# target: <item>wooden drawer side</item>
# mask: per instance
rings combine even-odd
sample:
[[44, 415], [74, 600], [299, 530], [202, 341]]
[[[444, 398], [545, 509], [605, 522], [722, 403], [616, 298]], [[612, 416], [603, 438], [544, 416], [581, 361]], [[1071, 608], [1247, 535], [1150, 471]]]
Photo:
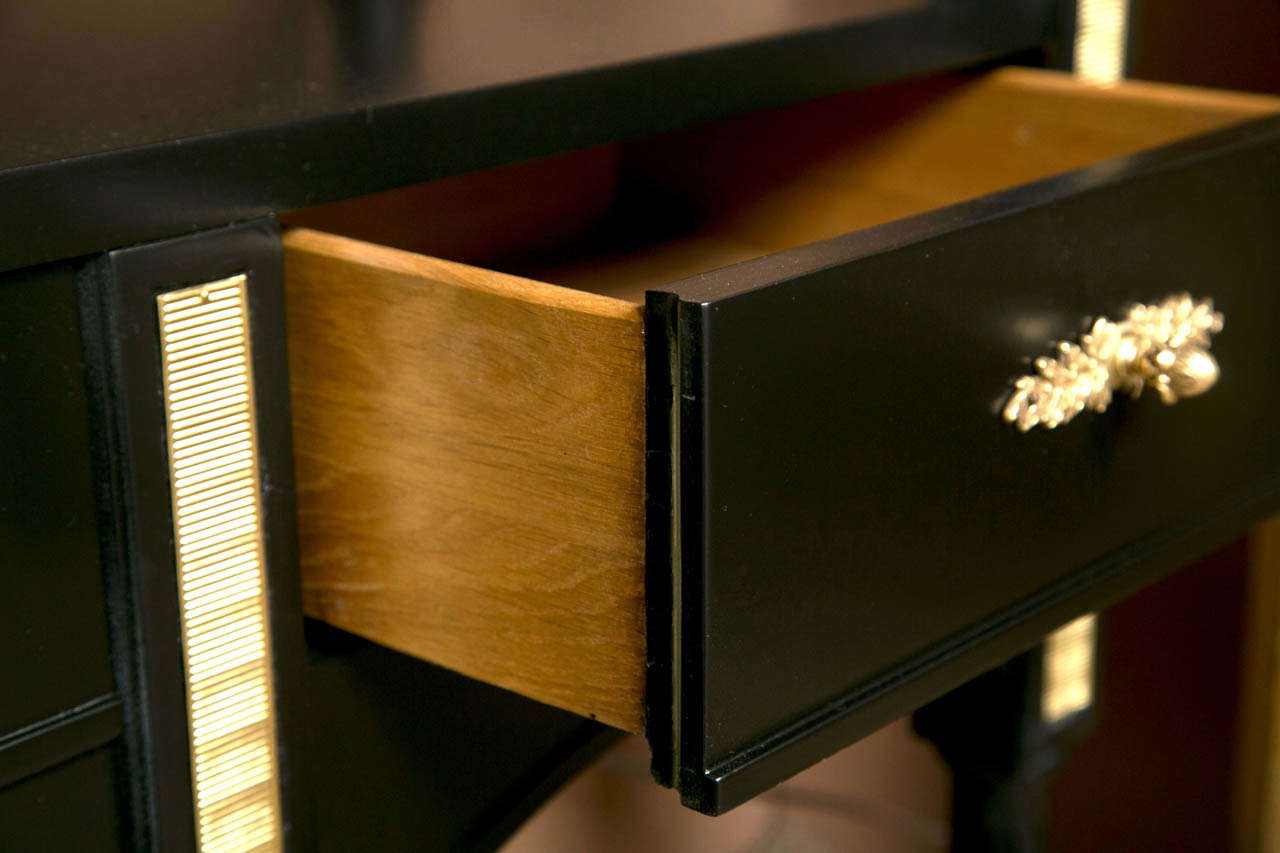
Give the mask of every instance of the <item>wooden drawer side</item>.
[[297, 228], [284, 236], [299, 529], [305, 613], [391, 647], [631, 732], [643, 729], [643, 358], [640, 308], [624, 302]]

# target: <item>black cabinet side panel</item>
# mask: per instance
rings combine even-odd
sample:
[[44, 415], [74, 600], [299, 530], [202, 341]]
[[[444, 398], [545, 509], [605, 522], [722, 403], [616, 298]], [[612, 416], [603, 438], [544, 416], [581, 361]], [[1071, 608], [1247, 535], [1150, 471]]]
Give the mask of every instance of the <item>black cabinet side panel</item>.
[[114, 691], [96, 523], [80, 330], [72, 268], [59, 264], [0, 277], [0, 589], [0, 736]]

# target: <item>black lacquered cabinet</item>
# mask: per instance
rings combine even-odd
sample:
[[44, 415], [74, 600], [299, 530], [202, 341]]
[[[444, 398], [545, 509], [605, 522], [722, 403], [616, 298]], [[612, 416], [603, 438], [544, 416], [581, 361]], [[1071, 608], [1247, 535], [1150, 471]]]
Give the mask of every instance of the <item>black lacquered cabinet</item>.
[[[1022, 651], [1071, 618], [1113, 602], [1262, 518], [1276, 503], [1280, 450], [1270, 431], [1278, 378], [1263, 354], [1277, 335], [1280, 127], [1267, 101], [1206, 93], [1092, 93], [1060, 78], [976, 73], [1004, 60], [1063, 65], [1070, 3], [865, 3], [848, 13], [739, 7], [733, 29], [687, 21], [676, 3], [652, 11], [690, 26], [632, 30], [619, 10], [566, 6], [554, 22], [496, 26], [481, 9], [404, 4], [394, 16], [277, 4], [240, 29], [210, 10], [204, 51], [168, 16], [148, 36], [68, 3], [8, 32], [9, 103], [37, 111], [0, 141], [0, 466], [0, 633], [8, 648], [0, 704], [0, 849], [195, 849], [237, 836], [202, 836], [197, 717], [210, 703], [195, 675], [240, 653], [232, 611], [204, 617], [187, 608], [226, 578], [182, 573], [207, 536], [256, 512], [266, 677], [244, 683], [272, 707], [263, 748], [226, 766], [265, 768], [277, 818], [257, 839], [296, 849], [491, 849], [617, 733], [592, 717], [647, 735], [655, 777], [695, 810], [719, 814]], [[636, 415], [617, 445], [632, 455], [630, 595], [577, 606], [578, 583], [547, 575], [575, 619], [630, 626], [626, 637], [601, 632], [575, 654], [615, 644], [632, 657], [624, 723], [555, 697], [582, 687], [554, 668], [530, 689], [338, 618], [302, 624], [311, 539], [299, 546], [293, 444], [294, 400], [313, 391], [290, 376], [284, 282], [324, 294], [290, 263], [289, 225], [321, 222], [416, 285], [435, 287], [446, 313], [478, 291], [519, 306], [554, 305], [618, 320], [635, 369], [620, 392]], [[1223, 377], [1207, 396], [1166, 409], [1150, 393], [1052, 431], [1019, 432], [999, 418], [1014, 379], [1089, 318], [1183, 291], [1214, 299], [1227, 324], [1213, 344]], [[379, 192], [599, 145], [610, 184], [554, 189], [587, 224], [529, 240], [507, 212], [507, 255], [450, 256], [447, 209], [404, 244], [379, 237], [377, 221], [403, 215]], [[194, 386], [210, 405], [222, 398], [219, 369], [246, 380], [254, 494], [215, 519], [186, 517], [177, 398]], [[238, 288], [244, 307], [244, 347], [203, 373], [172, 373], [197, 313]], [[477, 264], [448, 282], [380, 243]], [[442, 440], [523, 449], [528, 436], [459, 429]], [[486, 211], [536, 193], [516, 181], [462, 203]], [[367, 197], [372, 224], [351, 223], [314, 205]], [[982, 152], [985, 114], [990, 142], [1010, 160], [980, 167], [948, 151]], [[356, 508], [372, 531], [414, 499]], [[32, 75], [31, 44], [63, 62], [65, 75]], [[193, 440], [213, 452], [238, 440], [231, 425]], [[578, 411], [550, 393], [545, 420], [569, 422]], [[536, 279], [517, 295], [491, 283], [508, 271]], [[530, 495], [556, 478], [556, 460], [539, 459]], [[159, 71], [183, 60], [193, 71], [167, 88]], [[962, 73], [869, 90], [879, 83], [957, 69]], [[512, 347], [536, 388], [546, 371]], [[227, 627], [200, 645], [189, 639], [200, 624]], [[1101, 132], [1078, 151], [1068, 150], [1094, 119]], [[520, 538], [522, 527], [493, 522], [494, 538]], [[350, 456], [333, 455], [332, 476], [351, 474]], [[403, 559], [431, 568], [432, 554], [403, 549]], [[55, 34], [77, 34], [85, 49], [67, 51]], [[218, 484], [195, 505], [221, 505]]]

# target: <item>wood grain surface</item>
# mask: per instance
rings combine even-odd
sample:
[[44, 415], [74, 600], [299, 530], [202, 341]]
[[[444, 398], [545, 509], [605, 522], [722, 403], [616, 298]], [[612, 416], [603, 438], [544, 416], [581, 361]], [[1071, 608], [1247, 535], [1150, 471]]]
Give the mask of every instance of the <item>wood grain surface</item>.
[[[1280, 99], [1149, 83], [1125, 82], [1115, 86], [1084, 85], [1068, 74], [1034, 69], [1008, 68], [962, 82], [940, 96], [935, 92], [903, 98], [882, 99], [857, 108], [827, 111], [820, 136], [838, 142], [816, 156], [797, 159], [785, 181], [770, 181], [753, 190], [752, 203], [724, 211], [725, 226], [734, 233], [775, 250], [801, 245], [973, 198], [1280, 110]], [[867, 133], [866, 112], [877, 115], [874, 133]]]
[[408, 653], [635, 733], [643, 728], [643, 375], [641, 311], [627, 303], [297, 228], [284, 236], [299, 521], [305, 610], [311, 616]]
[[[722, 121], [627, 146], [620, 161], [627, 185], [639, 185], [698, 223], [689, 236], [605, 252], [586, 247], [580, 256], [557, 264], [509, 267], [522, 274], [632, 300], [641, 300], [645, 289], [742, 260], [867, 228], [1279, 111], [1280, 98], [1133, 81], [1107, 87], [1086, 85], [1061, 72], [1009, 67], [984, 75], [945, 75], [904, 82]], [[615, 217], [629, 223], [640, 217]]]

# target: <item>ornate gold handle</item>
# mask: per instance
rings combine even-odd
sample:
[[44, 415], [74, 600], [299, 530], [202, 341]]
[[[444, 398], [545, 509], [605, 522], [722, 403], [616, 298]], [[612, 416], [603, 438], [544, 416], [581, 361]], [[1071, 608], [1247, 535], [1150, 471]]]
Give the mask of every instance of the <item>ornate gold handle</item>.
[[1126, 318], [1117, 323], [1099, 316], [1089, 332], [1080, 336], [1080, 343], [1059, 342], [1057, 358], [1040, 357], [1035, 360], [1036, 373], [1019, 378], [1003, 411], [1003, 418], [1025, 432], [1038, 424], [1050, 429], [1070, 420], [1086, 408], [1101, 413], [1109, 405], [1114, 391], [1124, 391], [1137, 398], [1146, 386], [1152, 387], [1166, 405], [1204, 392], [1214, 385], [1219, 375], [1219, 366], [1209, 351], [1211, 335], [1223, 329], [1223, 315], [1213, 309], [1212, 299], [1196, 300], [1186, 293], [1168, 297], [1158, 305], [1133, 304], [1128, 310]]

